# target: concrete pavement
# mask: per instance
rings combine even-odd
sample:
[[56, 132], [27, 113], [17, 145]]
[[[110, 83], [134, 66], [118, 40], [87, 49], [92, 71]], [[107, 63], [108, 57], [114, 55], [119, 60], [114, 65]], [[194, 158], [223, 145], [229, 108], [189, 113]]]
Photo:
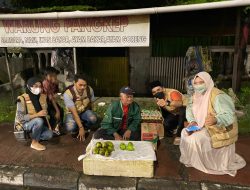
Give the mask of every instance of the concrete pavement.
[[187, 168], [178, 161], [180, 153], [178, 147], [171, 144], [171, 139], [167, 138], [162, 140], [157, 153], [158, 162], [155, 168], [155, 175], [153, 179], [139, 178], [113, 177], [99, 176], [87, 176], [82, 173], [82, 162], [77, 162], [77, 157], [82, 154], [86, 146], [91, 139], [91, 135], [87, 138], [86, 142], [82, 143], [68, 135], [55, 138], [51, 141], [47, 142], [42, 142], [47, 145], [47, 150], [42, 152], [35, 151], [30, 148], [28, 144], [21, 144], [16, 141], [13, 134], [13, 126], [10, 124], [0, 124], [0, 184], [4, 184], [28, 187], [32, 187], [60, 189], [77, 189], [81, 190], [90, 189], [126, 189], [133, 190], [137, 189], [142, 190], [168, 189], [173, 190], [181, 189], [204, 190], [230, 189], [231, 190], [237, 189], [250, 190], [250, 153], [249, 148], [250, 140], [250, 136], [240, 136], [239, 140], [236, 145], [238, 153], [244, 157], [247, 162], [247, 166], [238, 172], [237, 177], [231, 177], [227, 175], [219, 176], [205, 174], [192, 168]]

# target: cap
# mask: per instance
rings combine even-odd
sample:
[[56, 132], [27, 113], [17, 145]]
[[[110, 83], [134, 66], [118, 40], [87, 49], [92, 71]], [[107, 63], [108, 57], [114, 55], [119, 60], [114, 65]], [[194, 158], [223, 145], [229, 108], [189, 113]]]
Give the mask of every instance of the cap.
[[132, 90], [129, 86], [125, 86], [120, 89], [120, 93], [123, 93], [129, 95], [133, 95], [135, 93], [133, 89]]

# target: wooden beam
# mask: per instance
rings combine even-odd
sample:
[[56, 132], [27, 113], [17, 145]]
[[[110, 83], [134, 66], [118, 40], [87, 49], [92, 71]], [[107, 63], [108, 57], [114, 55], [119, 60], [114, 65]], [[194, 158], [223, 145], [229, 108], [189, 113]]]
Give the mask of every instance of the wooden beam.
[[241, 52], [240, 46], [240, 42], [241, 24], [241, 8], [238, 8], [237, 11], [236, 24], [235, 41], [234, 59], [233, 68], [232, 86], [232, 87], [234, 91], [235, 92], [239, 91], [240, 87], [240, 78], [239, 76], [240, 72], [240, 68], [241, 60], [238, 58], [242, 57], [240, 56]]
[[209, 46], [209, 50], [214, 53], [219, 52], [234, 52], [235, 50], [234, 46]]

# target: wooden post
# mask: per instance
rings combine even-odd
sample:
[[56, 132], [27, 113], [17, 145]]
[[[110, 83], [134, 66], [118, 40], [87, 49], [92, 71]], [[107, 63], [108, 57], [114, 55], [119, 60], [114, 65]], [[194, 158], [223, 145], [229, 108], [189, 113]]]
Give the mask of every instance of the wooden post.
[[9, 65], [9, 60], [7, 52], [7, 48], [6, 47], [4, 48], [5, 56], [6, 63], [8, 75], [10, 83], [12, 96], [12, 102], [14, 105], [15, 99], [14, 94], [14, 90], [12, 80], [12, 78]]
[[74, 61], [73, 59], [74, 63], [74, 73], [77, 74], [77, 62], [76, 53], [76, 49], [74, 46], [73, 51], [73, 57]]
[[41, 68], [41, 56], [40, 51], [37, 51], [38, 59], [38, 69], [40, 72]]
[[240, 87], [240, 79], [241, 63], [241, 59], [239, 59], [243, 56], [240, 56], [242, 52], [241, 53], [240, 42], [241, 24], [241, 8], [238, 8], [237, 10], [236, 25], [235, 42], [234, 58], [233, 69], [232, 83], [232, 87], [234, 91], [235, 92], [239, 91]]
[[51, 60], [48, 60], [49, 56], [48, 57], [48, 52], [47, 51], [43, 54], [45, 54], [46, 62], [46, 67], [51, 66], [51, 64], [49, 64], [49, 61]]

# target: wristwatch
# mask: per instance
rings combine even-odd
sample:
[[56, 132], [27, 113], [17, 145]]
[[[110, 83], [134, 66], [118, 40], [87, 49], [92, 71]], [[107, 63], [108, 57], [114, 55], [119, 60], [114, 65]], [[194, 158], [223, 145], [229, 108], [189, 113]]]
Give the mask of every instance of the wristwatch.
[[168, 99], [166, 102], [168, 103], [165, 105], [170, 106], [170, 102], [171, 103]]

